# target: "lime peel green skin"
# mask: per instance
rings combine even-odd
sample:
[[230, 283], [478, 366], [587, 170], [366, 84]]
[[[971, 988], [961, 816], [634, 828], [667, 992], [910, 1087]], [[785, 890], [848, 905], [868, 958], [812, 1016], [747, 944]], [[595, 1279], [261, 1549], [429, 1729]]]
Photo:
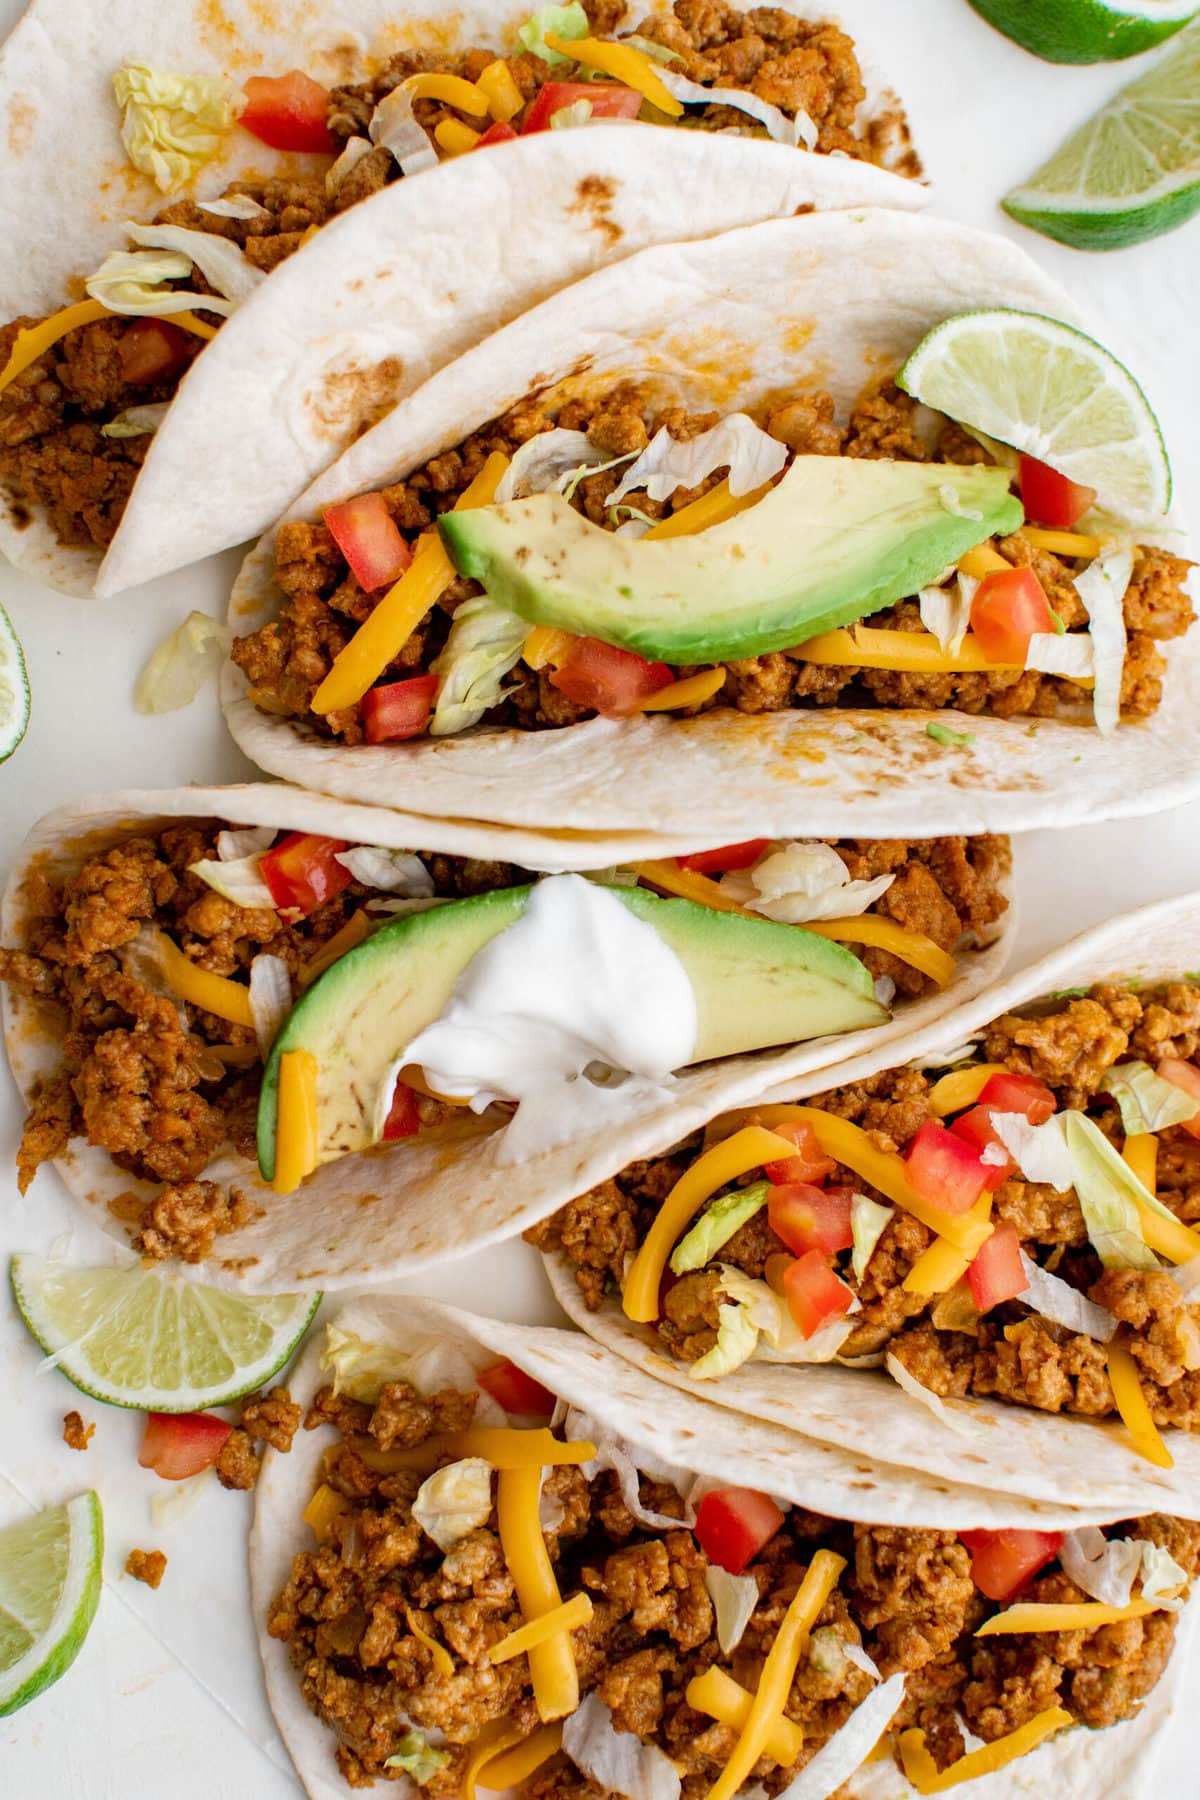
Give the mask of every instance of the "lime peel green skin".
[[[873, 980], [862, 961], [842, 944], [795, 926], [723, 912], [681, 898], [664, 899], [641, 888], [614, 887], [609, 890], [627, 909], [652, 926], [683, 962], [696, 993], [698, 1016], [696, 1061], [882, 1024], [889, 1015], [875, 997]], [[532, 885], [484, 894], [394, 920], [338, 960], [299, 1000], [277, 1037], [263, 1077], [257, 1121], [258, 1164], [265, 1180], [274, 1178], [280, 1057], [289, 1050], [309, 1049], [327, 1074], [336, 1064], [330, 1053], [363, 1013], [370, 1028], [371, 1077], [380, 1077], [413, 1036], [441, 1013], [454, 984], [475, 953], [524, 913]], [[369, 1145], [364, 1139], [323, 1153], [319, 1111], [318, 1152], [320, 1162]], [[377, 1006], [393, 1035], [383, 1043], [371, 1008]], [[813, 1027], [804, 1023], [805, 1006], [825, 1010]], [[428, 975], [434, 1003], [421, 1003], [422, 977]], [[404, 1023], [390, 995], [406, 997]], [[436, 971], [429, 949], [442, 939]], [[745, 1031], [738, 1025], [743, 1007], [752, 1024]]]
[[13, 650], [15, 662], [13, 673], [17, 697], [19, 728], [14, 735], [0, 742], [0, 765], [8, 760], [21, 744], [28, 730], [31, 716], [32, 705], [28, 671], [23, 649], [6, 612], [0, 606], [0, 632], [7, 636]]
[[1200, 211], [1200, 181], [1200, 177], [1194, 183], [1154, 202], [1117, 211], [1051, 211], [1023, 206], [1014, 194], [1001, 201], [1005, 211], [1017, 222], [1071, 248], [1083, 251], [1107, 251], [1125, 248], [1145, 242], [1181, 227]]
[[[916, 593], [978, 543], [1018, 530], [1024, 516], [1005, 469], [799, 457], [772, 491], [743, 513], [696, 536], [629, 542], [591, 523], [558, 495], [548, 494], [443, 516], [438, 526], [457, 571], [481, 584], [492, 599], [532, 623], [592, 636], [642, 656], [675, 664], [718, 663], [792, 648], [815, 636], [851, 624]], [[938, 491], [954, 487], [963, 513], [946, 510]]]
[[971, 5], [988, 23], [1023, 48], [1045, 60], [1060, 64], [1086, 64], [1124, 59], [1147, 50], [1179, 31], [1193, 14], [1188, 13], [1165, 19], [1114, 17], [1104, 6], [1086, 4], [1084, 0], [1063, 6], [1056, 0], [970, 0]]
[[[43, 1663], [16, 1692], [0, 1705], [0, 1718], [14, 1714], [60, 1679], [77, 1657], [89, 1632], [98, 1607], [102, 1582], [97, 1573], [97, 1578], [86, 1585], [78, 1607], [63, 1638]], [[94, 1555], [97, 1566], [101, 1562], [104, 1546], [103, 1515], [98, 1495], [89, 1489], [82, 1497], [87, 1502], [94, 1543]]]

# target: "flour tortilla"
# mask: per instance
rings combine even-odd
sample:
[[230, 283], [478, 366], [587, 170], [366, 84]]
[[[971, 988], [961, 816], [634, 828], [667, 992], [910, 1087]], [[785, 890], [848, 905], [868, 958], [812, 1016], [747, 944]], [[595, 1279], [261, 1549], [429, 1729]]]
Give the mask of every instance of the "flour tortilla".
[[[815, 207], [874, 204], [919, 208], [926, 196], [917, 182], [848, 158], [808, 155], [771, 142], [629, 125], [543, 134], [403, 180], [341, 216], [273, 275], [207, 347], [156, 437], [109, 555], [62, 547], [42, 518], [20, 526], [8, 501], [0, 502], [0, 548], [10, 561], [64, 592], [114, 594], [262, 532], [309, 482], [390, 405], [480, 338], [571, 281], [649, 244]], [[297, 9], [278, 0], [217, 6], [206, 0], [112, 0], [95, 8], [35, 0], [0, 51], [0, 111], [9, 143], [1, 194], [11, 250], [0, 273], [0, 318], [52, 311], [67, 303], [67, 284], [92, 274], [110, 250], [125, 247], [124, 220], [149, 220], [167, 199], [126, 161], [110, 78], [124, 62], [244, 79], [300, 67], [325, 84], [358, 80], [400, 48], [511, 43], [533, 4], [476, 0], [359, 0], [340, 16], [310, 2]], [[235, 129], [186, 193], [211, 199], [238, 175], [313, 172], [325, 159], [275, 153]], [[866, 117], [891, 118], [897, 105], [870, 68]], [[793, 10], [828, 18], [816, 0]]]
[[[589, 1315], [566, 1261], [552, 1257], [549, 1270], [556, 1297], [579, 1326], [675, 1388], [857, 1453], [1029, 1498], [1085, 1505], [1101, 1495], [1125, 1514], [1161, 1509], [1200, 1519], [1200, 1435], [1173, 1430], [1165, 1434], [1176, 1466], [1159, 1470], [1133, 1451], [1120, 1425], [990, 1400], [945, 1401], [956, 1429], [943, 1424], [880, 1369], [850, 1369], [831, 1364], [790, 1367], [751, 1362], [724, 1379], [696, 1384], [683, 1365], [660, 1354], [649, 1330], [630, 1323], [615, 1302]], [[778, 1084], [770, 1100], [803, 1100], [833, 1085], [848, 1085], [911, 1061], [933, 1059], [971, 1040], [996, 1018], [1043, 996], [1109, 979], [1158, 981], [1200, 965], [1200, 895], [1195, 894], [1138, 910], [1091, 930], [895, 1045], [843, 1060], [838, 1069]]]
[[[1150, 721], [1102, 738], [1090, 721], [969, 718], [956, 713], [826, 707], [746, 716], [726, 707], [684, 720], [661, 714], [533, 732], [489, 729], [389, 746], [343, 747], [253, 708], [244, 676], [230, 663], [223, 674], [223, 698], [229, 725], [242, 750], [262, 768], [326, 792], [513, 824], [708, 830], [715, 841], [790, 834], [921, 835], [1066, 825], [1152, 811], [1194, 792], [1200, 777], [1200, 631], [1168, 647], [1165, 703]], [[580, 284], [516, 322], [446, 369], [351, 448], [291, 510], [291, 517], [315, 517], [327, 503], [395, 480], [536, 390], [557, 399], [606, 387], [622, 375], [650, 379], [660, 397], [701, 409], [751, 410], [798, 389], [828, 388], [843, 419], [868, 378], [897, 368], [930, 328], [964, 309], [1001, 304], [1082, 322], [1075, 304], [1025, 253], [1005, 240], [932, 218], [869, 209], [762, 223], [705, 242], [651, 249]], [[230, 621], [244, 635], [275, 614], [270, 536], [249, 555], [233, 592]], [[948, 747], [926, 734], [930, 716], [970, 740]]]
[[[452, 1346], [479, 1368], [496, 1357], [508, 1357], [562, 1398], [590, 1413], [600, 1427], [668, 1462], [721, 1482], [758, 1487], [796, 1505], [839, 1518], [931, 1529], [1070, 1529], [1119, 1516], [1101, 1505], [1073, 1511], [951, 1484], [816, 1445], [777, 1427], [735, 1417], [692, 1397], [663, 1388], [627, 1363], [575, 1333], [488, 1320], [436, 1302], [380, 1295], [351, 1302], [336, 1318], [337, 1326], [366, 1340], [419, 1349], [433, 1339]], [[290, 1454], [266, 1451], [256, 1491], [249, 1560], [253, 1611], [268, 1698], [282, 1737], [310, 1800], [346, 1800], [333, 1760], [334, 1736], [306, 1706], [285, 1646], [265, 1631], [268, 1608], [290, 1575], [292, 1557], [313, 1542], [301, 1514], [318, 1481], [320, 1460], [334, 1434], [325, 1428], [299, 1435]], [[1074, 1731], [1023, 1760], [1003, 1775], [970, 1786], [971, 1800], [1015, 1800], [1016, 1794], [1054, 1795], [1057, 1800], [1134, 1800], [1148, 1790], [1149, 1762], [1183, 1685], [1186, 1625], [1170, 1664], [1138, 1718], [1104, 1732]], [[854, 1779], [855, 1800], [896, 1800], [912, 1791], [891, 1764], [880, 1762]], [[324, 1334], [316, 1335], [287, 1379], [290, 1393], [305, 1406], [328, 1377], [318, 1368]]]
[[[226, 1152], [205, 1173], [214, 1180], [234, 1180], [258, 1205], [257, 1217], [237, 1233], [217, 1238], [214, 1259], [184, 1273], [254, 1291], [336, 1288], [412, 1275], [475, 1249], [513, 1237], [637, 1156], [656, 1154], [721, 1110], [757, 1096], [761, 1090], [919, 1027], [994, 980], [1006, 962], [1017, 923], [1012, 905], [989, 946], [963, 954], [957, 979], [945, 990], [899, 1008], [886, 1026], [703, 1065], [682, 1074], [672, 1089], [675, 1105], [648, 1100], [625, 1134], [599, 1130], [515, 1167], [501, 1159], [502, 1132], [490, 1133], [465, 1110], [451, 1128], [323, 1166], [292, 1196], [280, 1197], [260, 1181], [255, 1166]], [[216, 817], [242, 825], [267, 824], [366, 843], [504, 860], [551, 871], [605, 867], [645, 850], [620, 840], [576, 840], [568, 844], [456, 821], [436, 822], [337, 801], [283, 785], [263, 783], [229, 787], [122, 791], [50, 814], [29, 834], [4, 899], [3, 941], [22, 942], [28, 905], [26, 879], [33, 868], [67, 871], [120, 838], [184, 817]], [[60, 1068], [60, 1026], [41, 1008], [6, 987], [3, 996], [5, 1041], [16, 1084], [28, 1100], [36, 1083]], [[69, 1189], [115, 1237], [124, 1235], [108, 1204], [124, 1193], [147, 1199], [156, 1189], [119, 1170], [106, 1153], [76, 1138], [56, 1164]]]

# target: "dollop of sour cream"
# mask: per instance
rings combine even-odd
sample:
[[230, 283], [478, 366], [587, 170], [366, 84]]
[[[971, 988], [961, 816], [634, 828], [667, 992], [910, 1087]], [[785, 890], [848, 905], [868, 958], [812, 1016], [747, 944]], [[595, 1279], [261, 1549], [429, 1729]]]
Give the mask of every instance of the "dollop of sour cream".
[[522, 917], [486, 945], [465, 968], [443, 1013], [404, 1048], [386, 1082], [380, 1105], [387, 1111], [396, 1070], [417, 1064], [434, 1091], [467, 1101], [477, 1113], [497, 1101], [516, 1101], [519, 1109], [506, 1132], [501, 1157], [510, 1163], [552, 1148], [569, 1137], [626, 1118], [667, 1095], [670, 1075], [693, 1060], [698, 1026], [695, 995], [683, 962], [650, 925], [630, 911], [612, 890], [576, 875], [557, 875], [536, 884]]

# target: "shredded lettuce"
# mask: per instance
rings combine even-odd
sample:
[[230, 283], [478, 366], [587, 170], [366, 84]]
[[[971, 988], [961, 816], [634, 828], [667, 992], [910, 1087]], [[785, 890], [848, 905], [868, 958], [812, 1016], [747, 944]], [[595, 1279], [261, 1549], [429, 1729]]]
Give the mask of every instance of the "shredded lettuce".
[[684, 60], [681, 53], [641, 34], [635, 32], [619, 35], [618, 41], [636, 49], [656, 63], [663, 64]]
[[931, 586], [921, 589], [919, 595], [919, 611], [922, 624], [937, 639], [942, 650], [951, 655], [958, 654], [970, 622], [971, 604], [979, 581], [958, 571], [949, 586]]
[[1119, 542], [1104, 549], [1073, 582], [1088, 615], [1094, 662], [1093, 708], [1096, 726], [1103, 735], [1112, 732], [1119, 723], [1121, 687], [1126, 648], [1123, 602], [1132, 577], [1133, 553], [1128, 542]]
[[617, 505], [629, 492], [644, 490], [654, 501], [665, 501], [678, 489], [694, 489], [721, 467], [727, 467], [730, 493], [740, 498], [771, 481], [787, 461], [787, 447], [764, 431], [745, 413], [732, 413], [707, 431], [687, 440], [676, 440], [664, 425], [626, 470], [617, 486], [606, 496], [605, 506]]
[[325, 188], [328, 196], [335, 197], [344, 182], [365, 155], [369, 155], [374, 146], [369, 138], [357, 135], [348, 139], [343, 149], [325, 175]]
[[716, 1343], [690, 1366], [688, 1373], [692, 1379], [699, 1381], [721, 1378], [734, 1372], [752, 1357], [758, 1345], [759, 1332], [746, 1305], [734, 1302], [721, 1302], [718, 1307], [718, 1326]]
[[356, 881], [374, 889], [406, 898], [428, 898], [434, 895], [433, 878], [419, 856], [412, 852], [376, 846], [359, 845], [335, 854], [335, 860], [345, 868]]
[[1141, 1539], [1141, 1597], [1168, 1611], [1176, 1612], [1181, 1609], [1185, 1599], [1188, 1577], [1186, 1571], [1164, 1548]]
[[758, 1602], [759, 1596], [757, 1581], [752, 1574], [734, 1575], [710, 1562], [705, 1569], [705, 1584], [714, 1608], [718, 1642], [723, 1653], [729, 1655], [737, 1648]]
[[159, 714], [179, 709], [191, 703], [224, 661], [232, 642], [232, 633], [227, 626], [198, 611], [193, 612], [154, 650], [141, 671], [134, 689], [134, 709], [143, 714]]
[[260, 873], [261, 854], [257, 853], [237, 860], [202, 859], [191, 865], [189, 871], [235, 906], [259, 909], [276, 910], [276, 902]]
[[[854, 1328], [851, 1317], [843, 1315], [831, 1319], [806, 1339], [792, 1318], [786, 1303], [763, 1281], [754, 1279], [732, 1265], [720, 1264], [721, 1289], [730, 1302], [745, 1309], [745, 1321], [759, 1336], [749, 1353], [764, 1361], [790, 1363], [815, 1363], [833, 1360]], [[741, 1349], [744, 1326], [733, 1327], [736, 1332], [735, 1348]], [[850, 1308], [851, 1314], [861, 1309], [856, 1298]], [[713, 1374], [728, 1373], [728, 1369], [714, 1369]], [[690, 1372], [696, 1376], [698, 1365], [693, 1364]]]
[[1074, 1168], [1074, 1187], [1082, 1209], [1089, 1238], [1105, 1268], [1159, 1269], [1159, 1261], [1145, 1243], [1136, 1200], [1143, 1199], [1153, 1206], [1155, 1202], [1095, 1123], [1082, 1113], [1071, 1110], [1063, 1115], [1065, 1136]]
[[808, 114], [801, 110], [790, 119], [777, 107], [744, 89], [704, 86], [672, 70], [663, 69], [660, 77], [674, 98], [686, 104], [723, 105], [746, 113], [765, 127], [770, 138], [793, 147], [815, 148], [819, 135], [817, 126]]
[[1020, 1296], [1021, 1302], [1032, 1310], [1076, 1332], [1102, 1342], [1109, 1342], [1117, 1330], [1117, 1319], [1107, 1309], [1092, 1301], [1063, 1279], [1043, 1269], [1022, 1250], [1021, 1261], [1028, 1285]]
[[563, 1722], [562, 1749], [581, 1772], [591, 1778], [603, 1792], [624, 1796], [628, 1800], [680, 1800], [681, 1779], [669, 1757], [655, 1745], [642, 1742], [635, 1734], [616, 1730], [610, 1710], [596, 1691], [588, 1694], [574, 1713]]
[[504, 696], [504, 679], [520, 659], [529, 624], [513, 612], [483, 595], [464, 601], [455, 612], [445, 646], [430, 667], [439, 675], [438, 694], [429, 727], [430, 736], [453, 735], [475, 725]]
[[781, 1791], [776, 1800], [829, 1800], [861, 1767], [884, 1735], [903, 1702], [905, 1695], [906, 1671], [900, 1670], [876, 1687], [806, 1765], [794, 1781]]
[[[124, 228], [131, 241], [143, 249], [176, 252], [188, 258], [217, 292], [236, 305], [247, 299], [265, 279], [265, 273], [252, 265], [239, 245], [221, 235], [173, 225], [127, 222]], [[200, 303], [211, 309], [211, 296], [205, 296]]]
[[179, 251], [147, 251], [114, 251], [84, 283], [88, 295], [114, 312], [128, 316], [164, 316], [201, 307], [208, 311], [227, 316], [233, 309], [233, 302], [193, 290], [169, 288], [164, 283], [189, 277], [192, 269], [192, 259]]
[[917, 1380], [897, 1356], [890, 1352], [885, 1356], [885, 1366], [889, 1374], [908, 1395], [925, 1407], [945, 1426], [959, 1435], [966, 1435], [967, 1428], [963, 1420], [945, 1404], [941, 1396]]
[[265, 1065], [275, 1040], [292, 1007], [292, 991], [290, 974], [286, 961], [278, 956], [259, 953], [252, 960], [249, 979], [249, 997], [259, 1051]]
[[576, 1408], [568, 1407], [563, 1424], [567, 1441], [587, 1440], [596, 1446], [597, 1456], [582, 1467], [585, 1478], [591, 1480], [604, 1469], [611, 1469], [617, 1476], [623, 1502], [629, 1512], [640, 1523], [652, 1530], [667, 1530], [694, 1523], [695, 1513], [687, 1500], [681, 1517], [663, 1514], [645, 1506], [641, 1500], [639, 1468], [651, 1479], [674, 1487], [683, 1500], [691, 1481], [688, 1472], [640, 1446], [636, 1448], [610, 1431], [591, 1416]]
[[[448, 1386], [464, 1391], [474, 1388], [478, 1369], [486, 1359], [482, 1356], [471, 1358], [457, 1341], [443, 1336], [425, 1336], [412, 1341], [404, 1352], [389, 1344], [367, 1340], [332, 1323], [326, 1326], [325, 1343], [320, 1359], [321, 1371], [332, 1374], [334, 1391], [373, 1406], [387, 1382], [404, 1380], [425, 1396]], [[488, 1394], [478, 1393], [474, 1415], [475, 1423], [506, 1425], [507, 1414]]]
[[482, 1458], [472, 1457], [455, 1461], [438, 1470], [421, 1484], [411, 1508], [413, 1518], [443, 1552], [449, 1552], [473, 1531], [487, 1523], [492, 1507], [492, 1465]]
[[1060, 1192], [1068, 1191], [1074, 1184], [1075, 1167], [1065, 1136], [1065, 1114], [1059, 1114], [1042, 1124], [1034, 1125], [1021, 1113], [993, 1113], [993, 1128], [1024, 1178], [1030, 1182], [1048, 1185]]
[[547, 46], [544, 40], [547, 34], [566, 40], [583, 38], [590, 34], [591, 27], [580, 0], [571, 0], [567, 5], [548, 5], [537, 10], [518, 28], [517, 35], [524, 49], [553, 66], [565, 64], [570, 59]]
[[411, 94], [401, 82], [376, 105], [368, 125], [369, 135], [373, 145], [389, 151], [407, 178], [437, 165], [437, 153], [428, 135], [416, 119]]
[[592, 442], [586, 432], [564, 428], [555, 428], [535, 435], [517, 449], [496, 490], [495, 500], [498, 504], [529, 495], [560, 489], [566, 478], [592, 469], [615, 466]]
[[1026, 669], [1079, 681], [1093, 678], [1095, 661], [1092, 637], [1084, 631], [1061, 634], [1051, 632], [1031, 634], [1025, 660]]
[[853, 1236], [852, 1268], [855, 1278], [861, 1281], [883, 1231], [892, 1217], [895, 1209], [881, 1204], [860, 1193], [853, 1193], [851, 1200], [851, 1225]]
[[712, 1202], [676, 1247], [669, 1261], [669, 1267], [674, 1274], [679, 1275], [704, 1267], [747, 1221], [756, 1215], [767, 1202], [770, 1189], [770, 1182], [761, 1181], [720, 1196]]
[[121, 136], [131, 163], [165, 194], [181, 186], [217, 154], [222, 139], [246, 103], [233, 83], [220, 75], [190, 74], [160, 70], [135, 62], [121, 67], [113, 78], [114, 96], [122, 113]]
[[169, 402], [158, 402], [126, 408], [100, 427], [102, 435], [114, 439], [124, 439], [154, 434], [160, 427], [168, 410]]
[[418, 1786], [423, 1785], [448, 1765], [451, 1759], [449, 1752], [432, 1746], [424, 1734], [414, 1729], [409, 1729], [399, 1741], [396, 1751], [384, 1759], [383, 1767], [404, 1770]]
[[274, 843], [277, 833], [273, 826], [224, 828], [217, 834], [216, 843], [217, 855], [222, 862], [235, 861], [263, 852]]
[[580, 99], [564, 107], [557, 108], [550, 116], [549, 125], [551, 130], [559, 130], [585, 126], [591, 123], [593, 115], [592, 103], [586, 99]]
[[1112, 1066], [1104, 1077], [1104, 1087], [1117, 1102], [1126, 1136], [1135, 1136], [1153, 1133], [1194, 1118], [1197, 1110], [1195, 1099], [1159, 1075], [1144, 1061], [1137, 1060]]
[[861, 915], [885, 893], [896, 877], [888, 873], [868, 881], [851, 879], [843, 860], [832, 846], [823, 843], [785, 842], [772, 848], [750, 869], [727, 872], [720, 880], [721, 890], [738, 903], [779, 923], [798, 924], [823, 919]]
[[270, 210], [247, 194], [233, 193], [213, 200], [199, 200], [195, 202], [198, 209], [211, 215], [243, 221], [248, 221], [270, 217]]
[[1141, 1541], [1122, 1538], [1108, 1540], [1097, 1526], [1086, 1526], [1065, 1534], [1059, 1553], [1059, 1560], [1069, 1579], [1087, 1595], [1103, 1604], [1121, 1607], [1129, 1603], [1142, 1560]]

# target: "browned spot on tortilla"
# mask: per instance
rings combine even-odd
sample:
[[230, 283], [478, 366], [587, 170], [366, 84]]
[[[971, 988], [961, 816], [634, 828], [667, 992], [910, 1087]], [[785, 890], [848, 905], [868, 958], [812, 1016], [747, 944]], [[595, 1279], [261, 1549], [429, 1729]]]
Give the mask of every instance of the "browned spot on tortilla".
[[36, 110], [32, 102], [20, 93], [10, 100], [8, 111], [8, 147], [10, 155], [18, 159], [24, 157], [31, 147], [36, 119]]
[[233, 1273], [243, 1272], [257, 1265], [260, 1259], [254, 1255], [244, 1257], [223, 1259], [221, 1265], [223, 1269]]
[[813, 203], [802, 203], [795, 208], [792, 217], [798, 217], [814, 213], [817, 209]]
[[358, 1197], [358, 1203], [360, 1207], [364, 1207], [380, 1203], [382, 1199], [382, 1195], [375, 1193], [368, 1193]]
[[367, 367], [355, 366], [337, 370], [324, 376], [321, 386], [307, 396], [308, 409], [318, 429], [340, 444], [352, 441], [378, 422], [397, 403], [404, 374], [403, 360], [397, 356], [388, 356]]
[[882, 94], [878, 105], [863, 127], [863, 133], [870, 152], [870, 160], [898, 174], [914, 179], [922, 178], [923, 170], [920, 158], [913, 144], [910, 128], [902, 103], [893, 91], [887, 90]]
[[16, 530], [25, 531], [33, 522], [33, 516], [26, 506], [19, 502], [12, 502], [10, 510], [10, 521]]
[[609, 248], [615, 248], [622, 238], [622, 229], [611, 217], [611, 210], [616, 194], [616, 182], [612, 177], [584, 176], [577, 185], [576, 197], [569, 211], [588, 215], [590, 227], [602, 237]]

